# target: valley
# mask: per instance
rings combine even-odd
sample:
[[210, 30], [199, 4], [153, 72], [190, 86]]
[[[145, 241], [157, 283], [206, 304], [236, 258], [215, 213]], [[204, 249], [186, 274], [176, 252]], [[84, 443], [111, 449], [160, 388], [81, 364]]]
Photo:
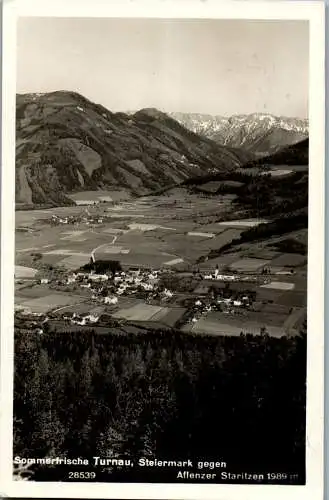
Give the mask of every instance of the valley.
[[[33, 319], [36, 328], [41, 328], [46, 318], [47, 328], [75, 330], [74, 322], [67, 323], [67, 313], [95, 317], [91, 323], [86, 320], [83, 328], [107, 331], [104, 315], [110, 318], [110, 330], [127, 331], [133, 326], [138, 329], [177, 328], [193, 334], [238, 335], [242, 332], [258, 335], [262, 332], [278, 337], [298, 334], [306, 317], [306, 291], [307, 259], [301, 243], [307, 241], [307, 229], [302, 229], [289, 232], [290, 241], [297, 243], [284, 246], [287, 235], [266, 236], [265, 240], [246, 243], [240, 240], [242, 233], [271, 224], [272, 217], [251, 217], [252, 212], [235, 206], [236, 195], [228, 193], [214, 196], [194, 193], [189, 186], [182, 185], [161, 194], [118, 201], [107, 201], [111, 197], [105, 192], [92, 192], [74, 196], [86, 206], [60, 207], [44, 210], [16, 211], [16, 312], [18, 324]], [[254, 295], [253, 301], [244, 304], [240, 297]], [[110, 270], [113, 262], [117, 263], [120, 274]], [[96, 275], [97, 263], [103, 263], [103, 270]], [[91, 258], [95, 259], [96, 267], [87, 268]], [[77, 274], [82, 273], [83, 277], [78, 279]]]
[[[62, 494], [71, 497], [77, 485], [83, 496], [109, 496], [130, 494], [146, 499], [151, 494], [171, 498], [179, 487], [179, 498], [214, 497], [214, 484], [223, 484], [226, 491], [246, 485], [287, 487], [321, 483], [306, 455], [321, 456], [321, 375], [308, 377], [322, 354], [322, 329], [313, 313], [322, 314], [323, 178], [322, 68], [313, 61], [322, 51], [320, 5], [306, 6], [302, 14], [289, 5], [248, 6], [237, 13], [237, 5], [214, 8], [213, 2], [204, 2], [191, 11], [183, 5], [143, 11], [131, 0], [124, 9], [93, 5], [76, 8], [66, 5], [38, 10], [8, 6], [4, 11], [15, 29], [15, 79], [6, 74], [4, 99], [16, 91], [16, 102], [4, 102], [4, 153], [15, 144], [15, 161], [3, 154], [4, 181], [16, 184], [4, 186], [3, 229], [3, 313], [5, 385], [13, 392], [3, 410], [9, 416], [8, 491], [24, 491], [14, 480], [31, 481], [31, 490], [60, 483]], [[319, 232], [308, 230], [316, 210]], [[309, 432], [309, 409], [316, 432]], [[318, 124], [318, 137], [314, 139], [314, 124]], [[8, 61], [10, 43], [4, 46]], [[319, 158], [314, 166], [314, 146]], [[312, 149], [309, 155], [309, 131]]]
[[[228, 122], [238, 128], [242, 141], [223, 146], [186, 128], [172, 117], [153, 108], [147, 108], [130, 114], [113, 113], [75, 93], [55, 92], [41, 95], [22, 95], [17, 98], [16, 283], [15, 307], [17, 323], [22, 325], [31, 319], [36, 329], [77, 329], [76, 316], [82, 328], [126, 332], [131, 328], [151, 330], [165, 328], [176, 329], [191, 335], [215, 335], [266, 334], [276, 337], [298, 334], [306, 320], [308, 184], [308, 138], [304, 139], [306, 122], [280, 119], [255, 114], [249, 117], [237, 117]], [[258, 155], [247, 146], [250, 131], [254, 140], [266, 139], [278, 127], [300, 133], [303, 140], [293, 144], [281, 137], [266, 155]], [[188, 126], [202, 118], [192, 116]]]

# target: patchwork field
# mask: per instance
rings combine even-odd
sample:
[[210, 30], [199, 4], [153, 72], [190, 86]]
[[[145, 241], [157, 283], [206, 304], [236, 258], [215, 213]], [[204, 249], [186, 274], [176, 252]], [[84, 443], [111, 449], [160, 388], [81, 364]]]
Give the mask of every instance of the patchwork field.
[[27, 278], [34, 278], [37, 272], [37, 270], [35, 269], [23, 266], [16, 265], [15, 268], [15, 277], [16, 279]]
[[190, 236], [197, 237], [202, 239], [209, 238], [214, 238], [215, 236], [215, 234], [213, 233], [195, 232], [187, 232], [188, 236]]
[[171, 266], [185, 262], [183, 261], [185, 260], [181, 258], [177, 258], [166, 262], [164, 262], [164, 265]]
[[58, 308], [64, 306], [74, 304], [81, 301], [81, 297], [68, 294], [64, 294], [54, 293], [42, 297], [26, 300], [21, 302], [20, 305], [36, 313], [45, 313], [50, 310]]
[[[219, 322], [216, 320], [211, 321], [206, 318], [202, 319], [191, 328], [191, 332], [195, 333], [215, 335], [238, 336], [242, 333], [247, 334], [247, 333], [257, 335], [259, 335], [262, 327], [259, 323], [248, 323], [247, 325], [244, 323]], [[272, 336], [277, 337], [281, 337], [285, 334], [282, 328], [276, 327], [270, 326], [272, 327], [266, 327], [267, 332]]]
[[238, 227], [245, 228], [254, 227], [260, 224], [267, 223], [268, 223], [268, 220], [262, 219], [243, 219], [239, 220], [234, 220], [222, 222], [218, 224], [222, 226], [234, 227]]
[[138, 303], [130, 307], [121, 309], [113, 314], [113, 317], [127, 320], [145, 323], [157, 323], [158, 326], [165, 325], [163, 326], [173, 327], [178, 320], [179, 320], [187, 309], [180, 307], [164, 307], [151, 305], [143, 303]]
[[288, 175], [293, 172], [291, 171], [293, 170], [283, 170], [277, 169], [279, 170], [271, 170], [267, 173], [270, 173], [271, 176], [283, 176]]
[[261, 288], [265, 288], [277, 290], [282, 290], [284, 291], [289, 290], [293, 290], [294, 288], [294, 284], [292, 283], [283, 282], [277, 281], [273, 281], [267, 284], [261, 285]]
[[88, 204], [88, 203], [92, 204], [96, 202], [108, 202], [126, 200], [130, 198], [128, 191], [119, 190], [115, 191], [116, 190], [110, 191], [99, 190], [97, 191], [84, 191], [75, 193], [68, 196], [70, 198], [78, 204]]
[[306, 263], [307, 261], [307, 257], [303, 255], [292, 253], [285, 253], [272, 260], [271, 264], [274, 266], [290, 267], [294, 267], [302, 265]]
[[[164, 308], [147, 304], [138, 304], [131, 307], [120, 310], [113, 315], [113, 317], [118, 318], [134, 321], [148, 321], [157, 314], [161, 312], [162, 314]], [[165, 315], [167, 311], [165, 309], [164, 313]]]
[[205, 333], [215, 335], [240, 335], [240, 333], [250, 333], [258, 336], [264, 328], [269, 335], [279, 337], [290, 333], [294, 333], [294, 329], [299, 326], [301, 322], [305, 317], [305, 309], [301, 308], [294, 308], [292, 311], [287, 307], [283, 305], [258, 303], [255, 307], [255, 311], [245, 311], [239, 315], [233, 316], [218, 312], [212, 312], [198, 320], [195, 324], [188, 325], [183, 329], [198, 333]]
[[256, 271], [261, 268], [265, 266], [271, 262], [270, 260], [265, 260], [249, 258], [246, 258], [239, 260], [230, 264], [230, 269], [238, 271]]
[[[259, 333], [264, 326], [271, 335], [282, 336], [285, 330], [294, 329], [296, 324], [302, 324], [306, 309], [306, 255], [279, 252], [275, 246], [265, 246], [257, 243], [242, 245], [235, 250], [201, 262], [212, 250], [218, 250], [240, 236], [242, 231], [268, 221], [261, 219], [246, 219], [217, 222], [225, 218], [232, 197], [222, 196], [215, 200], [207, 196], [189, 195], [182, 189], [167, 195], [125, 200], [110, 204], [105, 202], [97, 207], [65, 207], [47, 210], [16, 212], [16, 277], [23, 279], [34, 277], [40, 264], [64, 267], [72, 271], [88, 263], [92, 252], [99, 259], [119, 260], [121, 265], [172, 269], [182, 271], [213, 272], [217, 266], [224, 272], [245, 273], [240, 282], [231, 282], [229, 286], [232, 291], [254, 291], [257, 295], [257, 310], [249, 311], [248, 315], [213, 313], [204, 316], [195, 324], [189, 324], [183, 328], [196, 333], [238, 335], [242, 332]], [[165, 307], [147, 304], [141, 300], [122, 296], [116, 306], [102, 306], [102, 311], [111, 314], [116, 318], [161, 327], [161, 325], [174, 326], [186, 310], [183, 294], [178, 293], [174, 303], [177, 307]], [[65, 311], [88, 312], [95, 308], [95, 303], [88, 303], [84, 294], [74, 296], [70, 293], [53, 293], [47, 285], [16, 289], [16, 303], [29, 308], [35, 312], [45, 312], [51, 309], [65, 307]], [[89, 225], [81, 221], [76, 224], [52, 226], [47, 222], [53, 214], [63, 217], [87, 213], [104, 217], [102, 223]], [[265, 267], [271, 270], [269, 281], [264, 287], [251, 279], [250, 275], [259, 273]], [[191, 289], [190, 295], [208, 294], [200, 288], [214, 287], [223, 288], [226, 284], [214, 280], [204, 281], [195, 292]], [[301, 243], [307, 241], [307, 232], [298, 231]], [[284, 276], [274, 276], [276, 272], [287, 272]], [[104, 192], [97, 192], [96, 197], [105, 196]], [[85, 200], [89, 199], [91, 193], [85, 193]]]
[[81, 267], [87, 263], [88, 263], [89, 259], [89, 254], [84, 254], [78, 255], [80, 254], [75, 254], [58, 261], [58, 265], [62, 266], [71, 271], [73, 271]]

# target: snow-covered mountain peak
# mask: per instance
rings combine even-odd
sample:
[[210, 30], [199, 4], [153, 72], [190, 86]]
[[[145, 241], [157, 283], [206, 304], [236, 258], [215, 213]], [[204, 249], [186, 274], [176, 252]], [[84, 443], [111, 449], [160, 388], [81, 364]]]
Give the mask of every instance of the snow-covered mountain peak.
[[232, 147], [242, 147], [256, 153], [262, 154], [272, 152], [277, 148], [298, 142], [308, 136], [308, 120], [305, 119], [277, 116], [267, 113], [258, 112], [250, 114], [239, 114], [229, 117], [205, 115], [193, 113], [189, 114], [179, 113], [170, 113], [170, 115], [186, 127], [199, 134], [204, 135], [212, 139], [221, 144]]

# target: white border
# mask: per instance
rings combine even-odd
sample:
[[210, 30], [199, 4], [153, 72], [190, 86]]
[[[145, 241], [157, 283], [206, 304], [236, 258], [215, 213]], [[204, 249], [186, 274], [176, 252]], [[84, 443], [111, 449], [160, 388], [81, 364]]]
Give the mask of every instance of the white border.
[[[271, 499], [276, 500], [278, 496], [291, 500], [318, 499], [323, 499], [323, 469], [324, 323], [324, 149], [325, 143], [324, 120], [325, 114], [324, 85], [324, 4], [319, 1], [276, 2], [238, 1], [232, 3], [220, 0], [16, 0], [4, 0], [3, 13], [2, 163], [1, 210], [1, 399], [1, 413], [0, 496], [45, 498], [49, 497], [90, 498], [183, 499], [227, 499], [262, 500], [265, 494]], [[16, 482], [12, 480], [12, 418], [13, 362], [14, 256], [14, 183], [15, 161], [15, 116], [16, 18], [18, 16], [94, 17], [127, 17], [184, 18], [310, 20], [310, 71], [309, 104], [310, 136], [309, 229], [308, 290], [308, 326], [307, 431], [307, 485], [303, 486], [166, 484], [80, 483], [48, 483]]]

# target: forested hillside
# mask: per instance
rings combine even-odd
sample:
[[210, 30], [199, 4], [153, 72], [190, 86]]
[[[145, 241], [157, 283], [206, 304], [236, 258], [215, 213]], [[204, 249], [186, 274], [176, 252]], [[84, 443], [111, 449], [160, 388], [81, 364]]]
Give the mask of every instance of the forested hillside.
[[[40, 335], [18, 330], [15, 337], [15, 456], [29, 456], [31, 449], [34, 457], [55, 456], [75, 457], [112, 456], [128, 457], [134, 460], [140, 457], [156, 457], [160, 459], [215, 459], [219, 456], [229, 464], [231, 472], [242, 470], [239, 464], [244, 464], [244, 471], [254, 471], [302, 470], [304, 462], [306, 341], [304, 336], [278, 339], [266, 336], [214, 337], [186, 335], [176, 332], [150, 332], [144, 335], [115, 335], [65, 334]], [[173, 479], [172, 471], [164, 470], [156, 476], [152, 470], [147, 472], [132, 468], [128, 471], [97, 471], [99, 480], [145, 480], [164, 481]], [[34, 467], [34, 479], [47, 480], [66, 477], [66, 469]]]

